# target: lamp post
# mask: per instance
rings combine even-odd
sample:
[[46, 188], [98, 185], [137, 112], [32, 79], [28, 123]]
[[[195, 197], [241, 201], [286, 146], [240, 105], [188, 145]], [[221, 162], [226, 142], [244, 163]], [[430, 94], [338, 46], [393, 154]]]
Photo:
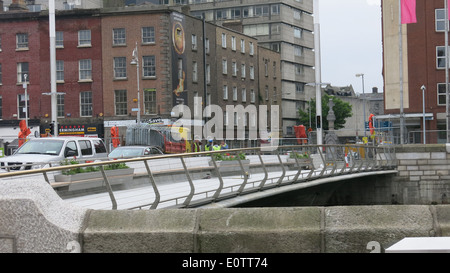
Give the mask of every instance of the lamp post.
[[356, 74], [356, 77], [362, 77], [362, 84], [363, 98], [362, 103], [363, 101], [363, 116], [364, 120], [363, 123], [364, 137], [366, 137], [366, 129], [365, 125], [366, 119], [365, 102], [365, 98], [364, 81], [364, 74], [362, 73], [358, 74]]
[[141, 113], [140, 102], [140, 95], [139, 76], [139, 63], [138, 50], [137, 43], [136, 41], [136, 46], [132, 54], [133, 58], [131, 62], [129, 63], [132, 65], [136, 65], [137, 85], [137, 101], [138, 105], [137, 110], [137, 122], [139, 126], [141, 124], [140, 111]]
[[319, 0], [314, 0], [313, 4], [314, 18], [313, 22], [314, 24], [314, 44], [315, 66], [315, 72], [316, 104], [316, 116], [317, 138], [317, 145], [323, 145], [322, 126], [322, 111], [321, 92], [321, 88], [320, 84], [321, 80], [321, 66], [320, 43], [320, 31], [319, 8]]
[[28, 103], [27, 86], [27, 74], [24, 74], [24, 81], [23, 86], [25, 93], [25, 116], [26, 126], [28, 129]]
[[423, 143], [426, 144], [426, 130], [425, 113], [425, 92], [426, 88], [425, 85], [422, 85], [421, 90], [422, 90], [423, 104]]

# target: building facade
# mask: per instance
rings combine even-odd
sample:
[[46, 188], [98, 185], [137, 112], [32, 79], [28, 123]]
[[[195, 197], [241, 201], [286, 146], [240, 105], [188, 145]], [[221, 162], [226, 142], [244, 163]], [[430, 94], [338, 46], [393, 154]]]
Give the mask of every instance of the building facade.
[[305, 109], [309, 99], [315, 96], [315, 88], [306, 84], [315, 82], [314, 67], [314, 59], [313, 16], [313, 0], [252, 1], [248, 0], [214, 1], [189, 1], [181, 2], [168, 0], [167, 5], [189, 5], [192, 15], [202, 18], [220, 25], [242, 24], [242, 33], [257, 38], [260, 46], [268, 48], [281, 53], [281, 80], [282, 84], [280, 92], [282, 96], [282, 121], [283, 137], [295, 137], [293, 126], [298, 125], [298, 108]]
[[[125, 133], [128, 126], [138, 123], [149, 124], [156, 123], [169, 125], [181, 118], [189, 119], [192, 132], [202, 133], [200, 139], [207, 139], [208, 135], [194, 129], [201, 127], [215, 116], [203, 111], [204, 105], [218, 105], [221, 119], [225, 125], [230, 124], [234, 132], [233, 139], [239, 138], [237, 132], [243, 132], [243, 139], [249, 139], [251, 125], [256, 125], [258, 117], [248, 112], [251, 107], [258, 109], [260, 95], [258, 39], [228, 28], [221, 27], [189, 15], [174, 11], [165, 7], [142, 6], [110, 9], [89, 9], [58, 11], [56, 15], [56, 75], [58, 98], [58, 135], [96, 135], [105, 138], [109, 142], [109, 129], [113, 126], [119, 126], [122, 143], [126, 144]], [[31, 123], [36, 123], [36, 135], [48, 133], [51, 120], [51, 107], [50, 96], [45, 95], [50, 91], [50, 64], [48, 15], [44, 13], [23, 11], [13, 13], [9, 12], [0, 13], [0, 22], [4, 31], [0, 33], [1, 44], [0, 61], [1, 74], [0, 96], [8, 101], [1, 104], [2, 122], [13, 128], [24, 117], [24, 74], [28, 75], [27, 81], [29, 118]], [[271, 77], [263, 81], [277, 99], [269, 102], [274, 103], [281, 101], [280, 54], [267, 49], [267, 54], [270, 58]], [[187, 106], [188, 112], [175, 113], [178, 105]], [[232, 147], [252, 145], [241, 141]], [[12, 138], [17, 138], [18, 131], [11, 133]], [[238, 106], [242, 107], [245, 112], [237, 112]], [[245, 125], [243, 131], [238, 129], [241, 124]], [[223, 138], [227, 136], [224, 127]], [[12, 90], [16, 96], [10, 96]]]
[[[404, 143], [423, 143], [423, 121], [425, 117], [426, 143], [446, 143], [446, 91], [445, 84], [446, 80], [445, 57], [445, 24], [444, 1], [434, 0], [416, 0], [416, 9], [417, 23], [407, 24], [402, 24], [402, 47], [399, 41], [399, 8], [398, 1], [390, 0], [382, 0], [383, 45], [384, 59], [383, 64], [385, 113], [376, 119], [393, 122], [395, 135], [400, 135], [400, 109], [403, 108], [404, 118]], [[422, 98], [423, 94], [422, 87], [424, 87], [425, 103]], [[403, 65], [400, 71], [400, 61]], [[400, 84], [400, 75], [403, 80]], [[400, 143], [398, 137], [396, 142]]]

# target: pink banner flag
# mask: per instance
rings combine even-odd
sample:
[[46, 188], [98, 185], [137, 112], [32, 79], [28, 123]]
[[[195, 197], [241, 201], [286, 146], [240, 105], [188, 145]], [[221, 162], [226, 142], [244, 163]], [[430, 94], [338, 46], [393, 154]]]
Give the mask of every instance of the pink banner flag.
[[416, 15], [416, 0], [401, 0], [401, 23], [404, 24], [415, 23], [417, 22]]

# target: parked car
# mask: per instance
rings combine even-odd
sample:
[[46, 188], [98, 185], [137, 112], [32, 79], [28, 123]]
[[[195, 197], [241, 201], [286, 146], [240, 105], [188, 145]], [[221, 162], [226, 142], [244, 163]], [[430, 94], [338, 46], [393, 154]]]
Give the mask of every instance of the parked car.
[[50, 137], [46, 138], [34, 138], [29, 140], [19, 147], [13, 155], [2, 158], [0, 158], [0, 168], [7, 171], [14, 170], [22, 170], [37, 169], [52, 166], [60, 165], [60, 163], [66, 159], [75, 159], [81, 162], [88, 162], [107, 158], [107, 152], [105, 144], [100, 138], [76, 137]]
[[164, 154], [160, 148], [156, 146], [120, 146], [116, 148], [108, 155], [109, 160], [110, 159], [115, 159], [130, 158], [148, 156], [160, 155]]

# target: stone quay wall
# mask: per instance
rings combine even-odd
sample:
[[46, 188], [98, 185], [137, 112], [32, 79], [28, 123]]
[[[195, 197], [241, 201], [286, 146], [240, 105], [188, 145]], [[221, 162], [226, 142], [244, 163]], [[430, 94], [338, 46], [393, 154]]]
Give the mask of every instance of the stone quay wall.
[[47, 183], [25, 179], [20, 181], [14, 180], [0, 180], [0, 252], [39, 253], [83, 252], [90, 253], [138, 252], [143, 253], [334, 253], [366, 253], [378, 248], [382, 251], [406, 237], [430, 237], [450, 235], [450, 205], [416, 205], [309, 207], [186, 209], [149, 210], [129, 211], [101, 211], [77, 208], [63, 201]]

